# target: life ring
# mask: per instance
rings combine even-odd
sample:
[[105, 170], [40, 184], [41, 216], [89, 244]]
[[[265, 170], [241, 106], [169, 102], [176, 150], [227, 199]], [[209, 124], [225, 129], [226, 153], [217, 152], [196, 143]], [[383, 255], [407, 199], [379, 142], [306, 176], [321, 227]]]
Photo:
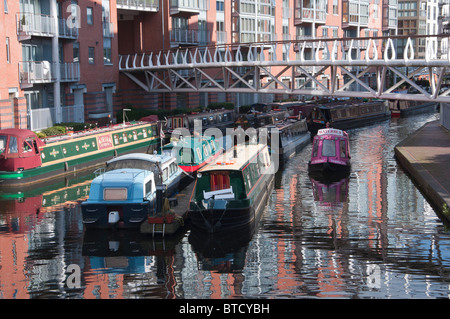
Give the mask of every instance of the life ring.
[[236, 161], [232, 161], [224, 162], [219, 161], [215, 163], [218, 165], [233, 165], [235, 162]]

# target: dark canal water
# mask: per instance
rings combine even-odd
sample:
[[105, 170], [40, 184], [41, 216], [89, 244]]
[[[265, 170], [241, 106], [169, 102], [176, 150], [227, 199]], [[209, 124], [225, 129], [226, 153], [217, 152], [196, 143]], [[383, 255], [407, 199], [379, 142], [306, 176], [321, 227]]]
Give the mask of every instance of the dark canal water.
[[[326, 188], [308, 177], [306, 166], [312, 146], [307, 146], [277, 174], [275, 186], [256, 230], [250, 235], [241, 234], [210, 240], [196, 237], [188, 227], [177, 236], [160, 239], [130, 231], [112, 232], [95, 231], [84, 233], [79, 200], [86, 197], [92, 176], [59, 183], [40, 190], [33, 189], [17, 193], [15, 200], [3, 200], [0, 205], [0, 299], [52, 298], [109, 299], [161, 298], [227, 299], [232, 298], [376, 298], [381, 299], [448, 298], [450, 293], [450, 233], [418, 190], [394, 159], [394, 146], [425, 123], [438, 118], [438, 114], [426, 114], [398, 120], [391, 120], [363, 128], [350, 130], [353, 169], [350, 177]], [[72, 281], [68, 267], [80, 270], [79, 283]]]

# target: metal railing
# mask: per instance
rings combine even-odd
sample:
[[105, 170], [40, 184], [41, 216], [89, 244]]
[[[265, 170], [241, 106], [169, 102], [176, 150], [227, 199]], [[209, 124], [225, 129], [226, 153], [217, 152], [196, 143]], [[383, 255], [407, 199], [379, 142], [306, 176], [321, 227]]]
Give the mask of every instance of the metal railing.
[[151, 11], [158, 11], [159, 9], [159, 0], [117, 0], [117, 8], [120, 9], [134, 10]]
[[54, 36], [56, 32], [54, 31], [56, 30], [53, 17], [48, 15], [29, 13], [16, 13], [17, 34], [19, 35], [22, 33], [29, 35], [50, 36]]
[[[19, 63], [19, 78], [20, 84], [31, 84], [48, 83], [56, 81], [56, 78], [54, 70], [56, 64], [48, 61], [23, 61]], [[60, 80], [66, 82], [76, 82], [80, 80], [80, 67], [79, 63], [73, 62], [68, 62], [64, 63], [59, 63], [60, 67]]]

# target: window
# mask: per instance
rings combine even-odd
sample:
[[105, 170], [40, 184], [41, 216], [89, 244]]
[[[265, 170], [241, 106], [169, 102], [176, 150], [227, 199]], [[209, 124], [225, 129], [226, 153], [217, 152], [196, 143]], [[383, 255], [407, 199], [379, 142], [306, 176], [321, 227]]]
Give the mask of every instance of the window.
[[9, 145], [9, 154], [16, 153], [18, 152], [17, 138], [15, 136], [11, 136], [10, 138]]
[[165, 182], [168, 178], [168, 168], [165, 168], [163, 171], [162, 177], [162, 181]]
[[145, 194], [147, 195], [151, 193], [152, 191], [152, 180], [151, 180], [147, 182], [145, 186]]
[[73, 62], [79, 62], [79, 43], [77, 42], [78, 43], [73, 43]]
[[103, 41], [103, 56], [104, 64], [111, 64], [111, 38], [104, 38]]
[[95, 62], [95, 48], [93, 47], [89, 47], [88, 50], [88, 58], [89, 64], [94, 64]]
[[335, 145], [335, 141], [333, 140], [323, 140], [322, 143], [322, 156], [326, 156], [335, 157], [336, 155]]
[[91, 7], [87, 7], [87, 24], [89, 25], [93, 25], [93, 8]]
[[8, 5], [7, 0], [4, 0], [4, 13], [8, 13]]
[[0, 154], [4, 152], [6, 147], [7, 136], [5, 135], [0, 135]]
[[7, 63], [8, 63], [12, 62], [10, 60], [10, 42], [9, 37], [6, 37], [6, 57]]

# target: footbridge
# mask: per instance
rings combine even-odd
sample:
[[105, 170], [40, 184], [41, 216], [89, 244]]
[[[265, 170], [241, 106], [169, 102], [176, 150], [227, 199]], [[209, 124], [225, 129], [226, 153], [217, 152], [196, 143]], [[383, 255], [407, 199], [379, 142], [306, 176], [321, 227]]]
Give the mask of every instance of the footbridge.
[[[259, 93], [343, 97], [355, 97], [445, 102], [450, 103], [450, 86], [447, 86], [450, 79], [450, 56], [448, 48], [449, 40], [448, 35], [428, 36], [325, 39], [306, 39], [293, 41], [229, 44], [200, 47], [180, 47], [168, 50], [133, 54], [120, 56], [119, 68], [121, 73], [127, 76], [145, 91], [157, 93], [200, 92]], [[420, 78], [428, 80], [430, 84], [429, 89], [415, 83]]]

